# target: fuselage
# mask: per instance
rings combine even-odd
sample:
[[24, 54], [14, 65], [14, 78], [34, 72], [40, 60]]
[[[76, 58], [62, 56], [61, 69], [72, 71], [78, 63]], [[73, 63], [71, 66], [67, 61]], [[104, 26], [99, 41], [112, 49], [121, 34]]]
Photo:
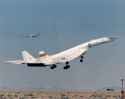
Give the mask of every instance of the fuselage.
[[100, 39], [91, 40], [88, 42], [86, 42], [71, 48], [66, 50], [53, 55], [51, 55], [45, 54], [44, 56], [36, 58], [36, 63], [29, 63], [26, 65], [30, 66], [41, 67], [55, 64], [64, 63], [71, 61], [81, 56], [82, 55], [83, 55], [87, 52], [89, 47], [101, 44], [105, 42], [105, 43], [110, 41], [107, 39], [109, 38], [98, 38]]

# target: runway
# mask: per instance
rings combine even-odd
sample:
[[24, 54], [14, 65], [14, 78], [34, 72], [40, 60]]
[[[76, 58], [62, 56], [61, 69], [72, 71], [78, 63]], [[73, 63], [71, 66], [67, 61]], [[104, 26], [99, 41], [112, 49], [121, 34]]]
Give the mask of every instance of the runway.
[[115, 91], [117, 92], [101, 91], [23, 91], [13, 90], [15, 91], [11, 90], [9, 91], [5, 90], [7, 91], [0, 91], [0, 99], [120, 99], [121, 95], [120, 97], [120, 92], [119, 92]]

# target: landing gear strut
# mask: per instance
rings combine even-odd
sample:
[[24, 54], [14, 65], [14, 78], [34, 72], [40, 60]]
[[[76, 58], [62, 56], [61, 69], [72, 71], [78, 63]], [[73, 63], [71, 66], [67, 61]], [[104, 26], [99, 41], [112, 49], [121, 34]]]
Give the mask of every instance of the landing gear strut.
[[55, 64], [54, 64], [49, 68], [54, 69], [57, 67]]
[[66, 62], [66, 66], [63, 68], [66, 70], [70, 68], [69, 62]]

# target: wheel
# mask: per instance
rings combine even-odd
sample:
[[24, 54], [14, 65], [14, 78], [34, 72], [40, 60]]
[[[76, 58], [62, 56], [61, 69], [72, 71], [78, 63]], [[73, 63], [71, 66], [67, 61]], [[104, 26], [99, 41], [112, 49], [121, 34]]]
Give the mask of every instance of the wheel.
[[81, 59], [85, 58], [83, 57], [85, 56], [81, 56]]
[[81, 64], [83, 61], [83, 59], [80, 59]]
[[70, 65], [66, 65], [64, 68], [64, 70], [66, 70], [70, 68]]
[[66, 65], [69, 65], [69, 62], [67, 60]]
[[55, 64], [50, 67], [51, 69], [55, 69], [57, 66]]

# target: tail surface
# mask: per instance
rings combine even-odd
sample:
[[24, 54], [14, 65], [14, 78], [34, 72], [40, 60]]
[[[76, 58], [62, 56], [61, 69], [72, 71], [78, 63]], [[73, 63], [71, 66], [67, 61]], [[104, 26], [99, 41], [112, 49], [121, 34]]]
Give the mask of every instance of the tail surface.
[[31, 54], [26, 51], [22, 51], [22, 55], [23, 59], [26, 63], [32, 63], [36, 61], [36, 60]]

